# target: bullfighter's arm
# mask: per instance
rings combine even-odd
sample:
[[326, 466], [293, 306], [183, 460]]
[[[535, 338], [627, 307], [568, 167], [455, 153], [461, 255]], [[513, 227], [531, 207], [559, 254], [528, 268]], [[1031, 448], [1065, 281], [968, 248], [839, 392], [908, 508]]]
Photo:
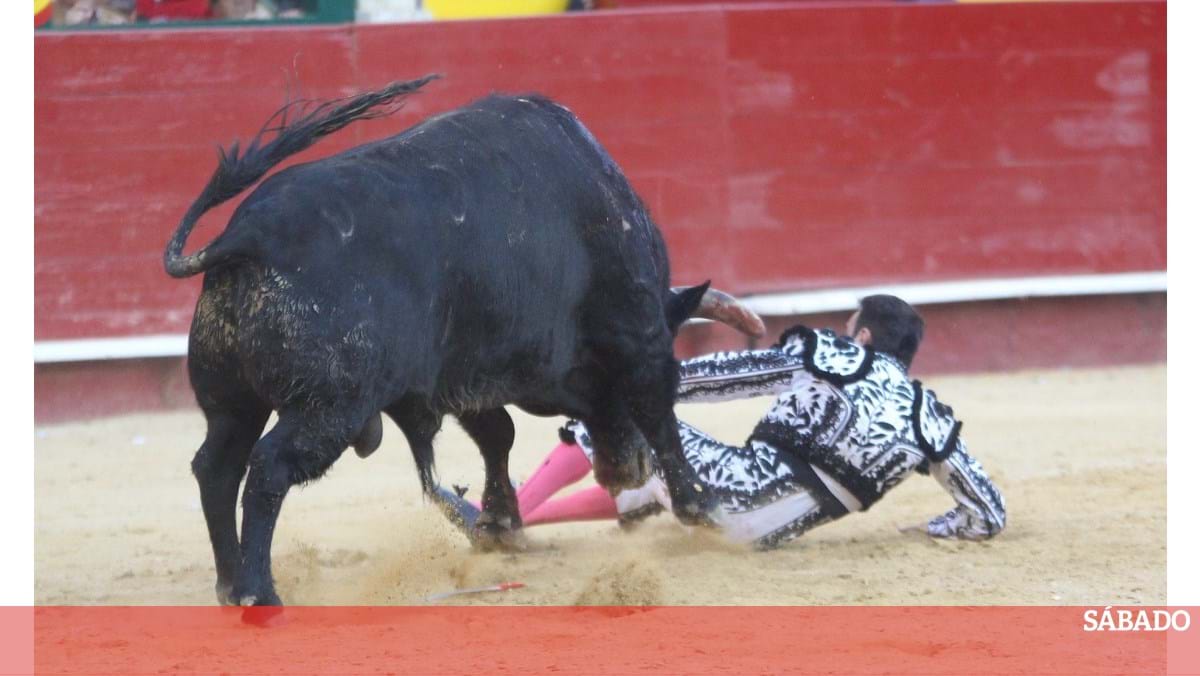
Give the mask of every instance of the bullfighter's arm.
[[782, 393], [793, 387], [796, 376], [809, 377], [801, 357], [777, 348], [770, 349], [715, 353], [686, 360], [680, 364], [681, 381], [678, 392], [678, 402], [683, 403], [716, 402]]
[[926, 527], [927, 534], [934, 537], [979, 540], [991, 538], [1003, 530], [1006, 524], [1006, 506], [1003, 497], [976, 460], [966, 453], [964, 444], [960, 441], [955, 449], [945, 461], [931, 464], [930, 472], [958, 503], [955, 508], [931, 520]]

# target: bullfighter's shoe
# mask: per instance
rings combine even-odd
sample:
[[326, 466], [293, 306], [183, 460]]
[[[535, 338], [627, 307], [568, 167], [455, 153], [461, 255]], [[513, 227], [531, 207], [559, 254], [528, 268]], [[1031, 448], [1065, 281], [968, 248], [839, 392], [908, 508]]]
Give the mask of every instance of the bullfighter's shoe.
[[645, 520], [666, 510], [661, 504], [655, 503], [651, 503], [630, 511], [619, 514], [617, 519], [619, 527], [624, 531], [629, 532], [635, 529]]
[[454, 485], [454, 493], [439, 486], [431, 497], [447, 519], [469, 538], [473, 535], [474, 526], [480, 515], [480, 510], [464, 498], [467, 488]]

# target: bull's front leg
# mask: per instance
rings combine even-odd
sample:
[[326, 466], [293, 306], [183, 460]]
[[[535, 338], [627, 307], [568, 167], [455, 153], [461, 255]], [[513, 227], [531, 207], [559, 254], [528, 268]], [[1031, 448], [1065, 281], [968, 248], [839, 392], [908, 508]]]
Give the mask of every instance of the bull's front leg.
[[652, 451], [621, 402], [613, 402], [585, 421], [593, 445], [593, 471], [596, 481], [614, 496], [622, 490], [640, 488], [649, 478], [652, 470], [649, 455]]
[[647, 364], [633, 373], [623, 391], [632, 420], [645, 438], [653, 448], [672, 501], [672, 511], [681, 522], [691, 525], [713, 525], [719, 503], [715, 493], [701, 481], [694, 468], [688, 463], [684, 454], [673, 409], [678, 380], [678, 367], [673, 358], [666, 357]]
[[654, 435], [657, 459], [671, 498], [673, 514], [682, 522], [691, 525], [716, 525], [715, 516], [719, 506], [718, 500], [714, 492], [702, 482], [695, 470], [687, 461], [684, 455], [678, 434], [678, 423], [673, 413], [668, 412], [663, 418], [668, 421], [670, 432], [661, 429], [655, 431]]
[[499, 549], [520, 550], [526, 547], [516, 495], [508, 471], [508, 459], [515, 435], [512, 419], [503, 407], [479, 412], [465, 413], [457, 416], [462, 426], [479, 448], [484, 459], [486, 476], [481, 506], [482, 511], [475, 523], [471, 539], [475, 546], [484, 550]]

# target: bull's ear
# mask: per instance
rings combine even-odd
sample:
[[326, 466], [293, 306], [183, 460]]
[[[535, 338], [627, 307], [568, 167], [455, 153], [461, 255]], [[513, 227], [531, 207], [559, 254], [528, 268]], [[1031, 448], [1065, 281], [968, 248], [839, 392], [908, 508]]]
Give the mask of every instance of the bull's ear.
[[711, 279], [700, 285], [671, 290], [671, 294], [666, 305], [666, 317], [671, 331], [675, 332], [683, 322], [692, 316], [699, 306], [710, 285]]

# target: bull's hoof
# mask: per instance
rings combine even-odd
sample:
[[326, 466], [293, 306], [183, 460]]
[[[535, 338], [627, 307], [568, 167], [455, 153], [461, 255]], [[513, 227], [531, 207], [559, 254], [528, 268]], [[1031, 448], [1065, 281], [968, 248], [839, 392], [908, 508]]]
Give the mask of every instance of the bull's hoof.
[[262, 594], [244, 594], [238, 597], [238, 605], [244, 607], [273, 606], [282, 606], [281, 599], [273, 592], [267, 592]]
[[618, 525], [624, 532], [631, 532], [641, 525], [645, 520], [664, 511], [663, 506], [656, 502], [653, 502], [630, 512], [623, 513], [618, 515]]
[[366, 458], [372, 454], [380, 446], [383, 433], [383, 428], [381, 419], [381, 415], [377, 413], [369, 418], [352, 444], [356, 454], [361, 458]]
[[235, 584], [231, 592], [232, 599], [236, 599], [236, 605], [243, 607], [276, 606], [282, 606], [282, 601], [270, 585], [248, 584]]
[[217, 599], [219, 605], [224, 606], [235, 606], [239, 605], [233, 594], [233, 587], [232, 583], [222, 581], [218, 580], [215, 586], [215, 591]]
[[479, 516], [471, 530], [470, 539], [474, 549], [481, 551], [501, 551], [516, 552], [525, 551], [528, 546], [528, 541], [520, 525], [508, 516], [495, 517], [487, 512], [483, 512]]
[[698, 483], [692, 483], [687, 486], [681, 495], [672, 497], [673, 512], [678, 520], [685, 525], [695, 526], [716, 527], [720, 504], [715, 494]]
[[675, 508], [673, 512], [678, 521], [684, 525], [689, 526], [695, 526], [709, 528], [719, 528], [719, 520], [718, 516], [721, 511], [719, 507], [710, 511], [694, 511], [686, 509]]
[[471, 540], [472, 546], [476, 551], [485, 552], [510, 552], [514, 553], [528, 551], [528, 540], [523, 531], [519, 530], [490, 530], [486, 528], [477, 528], [472, 534]]

